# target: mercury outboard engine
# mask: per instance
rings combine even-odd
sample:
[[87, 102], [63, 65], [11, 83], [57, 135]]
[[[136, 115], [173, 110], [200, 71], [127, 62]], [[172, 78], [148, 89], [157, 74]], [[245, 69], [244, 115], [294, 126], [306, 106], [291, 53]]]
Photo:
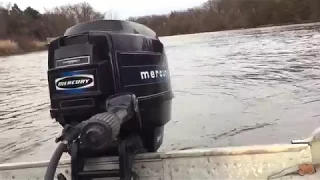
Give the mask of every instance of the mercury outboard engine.
[[[155, 32], [147, 27], [140, 24], [126, 21], [110, 20], [101, 20], [78, 24], [69, 28], [62, 37], [56, 39], [50, 43], [48, 55], [48, 78], [51, 106], [51, 117], [55, 119], [64, 127], [63, 134], [56, 140], [62, 142], [61, 151], [66, 151], [71, 155], [73, 179], [80, 179], [80, 173], [89, 179], [99, 174], [99, 177], [109, 177], [108, 173], [103, 174], [94, 172], [83, 172], [83, 165], [82, 160], [89, 158], [115, 155], [119, 156], [119, 162], [120, 166], [118, 176], [122, 179], [132, 179], [131, 168], [133, 155], [139, 152], [156, 152], [162, 143], [164, 130], [164, 125], [171, 119], [171, 101], [173, 97], [167, 60], [163, 45], [159, 40]], [[53, 173], [48, 166], [46, 180], [50, 179]], [[51, 166], [55, 166], [58, 162], [56, 157], [52, 157]], [[58, 156], [62, 152], [58, 152], [59, 147], [54, 156]]]

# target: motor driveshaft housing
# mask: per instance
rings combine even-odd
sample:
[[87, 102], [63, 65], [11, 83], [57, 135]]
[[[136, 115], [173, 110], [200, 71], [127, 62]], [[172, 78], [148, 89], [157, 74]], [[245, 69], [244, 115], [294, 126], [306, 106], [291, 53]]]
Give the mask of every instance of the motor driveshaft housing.
[[[134, 22], [115, 20], [101, 20], [77, 24], [71, 27], [65, 32], [64, 36], [58, 37], [49, 44], [48, 57], [48, 78], [51, 107], [50, 112], [52, 117], [62, 125], [68, 124], [73, 125], [88, 119], [94, 115], [106, 111], [106, 101], [109, 96], [119, 93], [127, 92], [132, 93], [137, 97], [141, 119], [141, 124], [136, 133], [140, 134], [147, 149], [152, 152], [157, 150], [162, 143], [163, 138], [164, 126], [171, 118], [171, 106], [173, 95], [171, 85], [167, 59], [163, 45], [158, 38], [155, 32], [143, 25]], [[128, 125], [121, 128], [121, 132], [128, 132], [135, 131], [135, 125]]]

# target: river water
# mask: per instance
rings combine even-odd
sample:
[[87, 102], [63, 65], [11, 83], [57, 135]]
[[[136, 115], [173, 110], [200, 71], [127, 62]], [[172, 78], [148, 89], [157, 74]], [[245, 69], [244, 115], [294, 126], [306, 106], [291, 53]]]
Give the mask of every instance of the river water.
[[[320, 125], [320, 24], [300, 25], [229, 31], [167, 37], [160, 38], [166, 46], [175, 96], [173, 103], [173, 117], [171, 122], [166, 126], [165, 139], [160, 151], [194, 148], [230, 146], [275, 143], [290, 143], [290, 140], [308, 136], [312, 130]], [[0, 58], [0, 162], [10, 162], [44, 160], [49, 159], [56, 146], [54, 139], [62, 130], [49, 116], [49, 100], [47, 82], [47, 52]]]

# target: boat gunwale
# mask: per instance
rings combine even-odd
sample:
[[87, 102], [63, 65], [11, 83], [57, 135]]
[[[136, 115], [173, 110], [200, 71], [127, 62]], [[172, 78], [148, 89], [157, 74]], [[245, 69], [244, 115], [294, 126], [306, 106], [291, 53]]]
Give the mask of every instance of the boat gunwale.
[[[308, 144], [272, 144], [270, 145], [263, 145], [241, 146], [213, 148], [212, 148], [180, 150], [165, 152], [149, 153], [136, 155], [135, 160], [139, 162], [154, 161], [161, 161], [164, 159], [169, 159], [191, 157], [196, 157], [219, 156], [228, 156], [247, 155], [270, 154], [274, 153], [293, 152], [299, 152], [304, 150], [308, 150], [309, 146]], [[16, 163], [12, 163], [0, 164], [0, 171], [5, 170], [25, 169], [30, 168], [30, 169], [35, 168], [43, 167], [48, 165], [49, 161], [45, 161], [27, 162]], [[117, 164], [118, 157], [104, 157], [102, 158], [94, 158], [89, 160], [88, 163], [99, 164]], [[70, 166], [70, 159], [61, 159], [58, 168], [64, 168]]]

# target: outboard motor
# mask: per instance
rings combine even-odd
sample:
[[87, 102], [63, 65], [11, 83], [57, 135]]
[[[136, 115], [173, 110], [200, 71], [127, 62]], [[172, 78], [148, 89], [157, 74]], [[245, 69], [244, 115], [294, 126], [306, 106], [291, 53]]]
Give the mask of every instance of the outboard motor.
[[[171, 102], [173, 97], [167, 60], [163, 45], [159, 40], [155, 32], [147, 27], [137, 23], [115, 20], [101, 20], [78, 24], [69, 28], [62, 37], [56, 39], [50, 43], [48, 53], [48, 78], [51, 106], [51, 117], [57, 120], [64, 128], [62, 136], [56, 140], [65, 143], [64, 151], [68, 151], [71, 156], [72, 162], [74, 179], [80, 176], [79, 162], [84, 158], [118, 155], [120, 162], [119, 175], [121, 179], [131, 178], [133, 174], [129, 175], [126, 162], [132, 162], [128, 154], [134, 155], [138, 152], [155, 152], [162, 145], [164, 126], [171, 118]], [[49, 166], [46, 177], [50, 175]]]

